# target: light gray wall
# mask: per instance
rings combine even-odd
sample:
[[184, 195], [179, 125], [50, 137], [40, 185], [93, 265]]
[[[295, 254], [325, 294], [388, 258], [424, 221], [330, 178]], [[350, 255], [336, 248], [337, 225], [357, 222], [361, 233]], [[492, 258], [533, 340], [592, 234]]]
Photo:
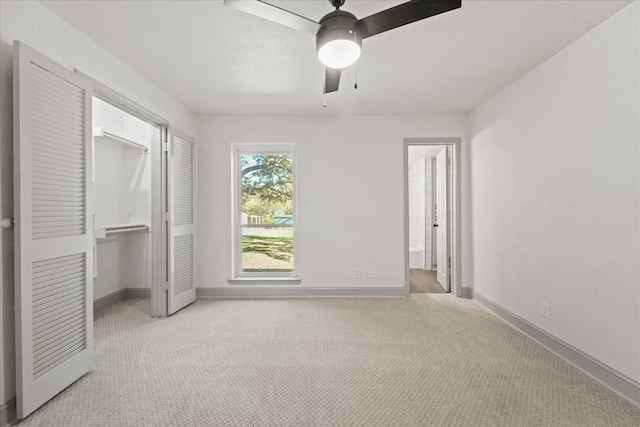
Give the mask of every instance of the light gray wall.
[[[35, 1], [0, 1], [0, 154], [2, 165], [2, 217], [13, 217], [12, 135], [12, 44], [14, 40], [19, 40], [64, 66], [71, 69], [76, 68], [149, 110], [169, 121], [172, 125], [191, 135], [196, 133], [196, 119], [194, 115], [133, 71], [120, 61]], [[15, 386], [13, 290], [13, 230], [2, 230], [2, 282], [0, 328], [0, 358], [2, 363], [0, 373], [0, 407], [15, 396]]]
[[408, 177], [409, 233], [409, 246], [420, 251], [425, 251], [426, 191], [426, 184], [425, 180], [426, 176], [426, 162], [423, 157], [414, 162], [409, 164]]
[[412, 161], [411, 151], [413, 147], [409, 147], [408, 193], [409, 201], [409, 247], [422, 251], [422, 255], [423, 263], [421, 268], [430, 270], [432, 266], [432, 247], [433, 211], [432, 207], [433, 189], [432, 164], [433, 158], [429, 157], [421, 157], [416, 160]]
[[[636, 381], [640, 380], [640, 171], [639, 2], [634, 2], [478, 108], [471, 115], [471, 146], [473, 242], [473, 283], [475, 292]], [[550, 319], [542, 318], [541, 301], [551, 303]]]
[[75, 68], [88, 75], [170, 122], [172, 126], [194, 136], [196, 128], [196, 119], [194, 115], [111, 54], [37, 2], [36, 1], [0, 1], [0, 40], [11, 45], [14, 40], [19, 40], [62, 65], [71, 69]]
[[[227, 287], [231, 272], [231, 143], [297, 143], [298, 204], [297, 251], [296, 261], [303, 287], [404, 287], [404, 138], [458, 137], [462, 139], [462, 159], [468, 155], [468, 120], [466, 116], [227, 116], [201, 118], [198, 136], [198, 186], [199, 250], [198, 277], [199, 288]], [[469, 222], [467, 206], [469, 186], [463, 174], [462, 183], [462, 247], [469, 246], [469, 231], [464, 228]], [[364, 272], [359, 280], [351, 278], [355, 266]], [[366, 273], [369, 266], [376, 269], [376, 279], [369, 279]], [[467, 286], [468, 275], [462, 274], [462, 284]], [[463, 257], [463, 270], [469, 261]]]
[[433, 165], [433, 158], [425, 158], [425, 228], [424, 232], [425, 242], [425, 250], [424, 254], [425, 264], [425, 269], [429, 270], [432, 268], [433, 260], [433, 232], [434, 228], [433, 226], [434, 222], [433, 213], [433, 202], [435, 195], [433, 189], [433, 174], [434, 170]]
[[[151, 155], [138, 149], [98, 139], [94, 147], [95, 211], [94, 224], [95, 228], [124, 224], [151, 224]], [[96, 240], [96, 263], [97, 275], [94, 279], [94, 301], [127, 288], [151, 288], [151, 243], [152, 233], [120, 233]], [[153, 126], [94, 99], [93, 108], [93, 125], [102, 128], [107, 132], [121, 136], [145, 145], [152, 150]]]

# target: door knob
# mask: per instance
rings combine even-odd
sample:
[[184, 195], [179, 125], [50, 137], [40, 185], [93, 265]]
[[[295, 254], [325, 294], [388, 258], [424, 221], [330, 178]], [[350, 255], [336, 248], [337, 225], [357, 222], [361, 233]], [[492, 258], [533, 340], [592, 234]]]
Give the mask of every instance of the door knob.
[[6, 228], [4, 229], [10, 228], [12, 227], [14, 223], [14, 219], [12, 218], [6, 218], [2, 219], [2, 228]]

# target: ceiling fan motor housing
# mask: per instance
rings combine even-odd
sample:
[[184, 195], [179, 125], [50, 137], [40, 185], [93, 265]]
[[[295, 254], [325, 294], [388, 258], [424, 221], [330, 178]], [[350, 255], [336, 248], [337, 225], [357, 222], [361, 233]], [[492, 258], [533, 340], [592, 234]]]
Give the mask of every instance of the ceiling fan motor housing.
[[359, 33], [355, 31], [355, 23], [357, 19], [354, 15], [348, 12], [337, 10], [324, 16], [319, 22], [322, 27], [318, 32], [316, 36], [316, 45], [318, 52], [324, 44], [330, 41], [342, 39], [353, 40], [361, 49], [362, 43], [362, 38]]

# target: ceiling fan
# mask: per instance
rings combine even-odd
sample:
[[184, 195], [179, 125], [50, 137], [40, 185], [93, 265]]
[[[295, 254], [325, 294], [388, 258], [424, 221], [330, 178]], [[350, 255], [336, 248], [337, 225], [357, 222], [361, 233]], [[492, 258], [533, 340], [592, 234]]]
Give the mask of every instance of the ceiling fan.
[[318, 22], [312, 20], [260, 0], [224, 0], [224, 4], [236, 9], [310, 34], [316, 37], [316, 46], [319, 59], [325, 66], [325, 75], [324, 94], [338, 90], [342, 69], [351, 65], [359, 58], [361, 52], [362, 40], [389, 30], [462, 7], [461, 0], [412, 0], [361, 19], [348, 12], [340, 10], [346, 0], [328, 0], [336, 10], [326, 15]]

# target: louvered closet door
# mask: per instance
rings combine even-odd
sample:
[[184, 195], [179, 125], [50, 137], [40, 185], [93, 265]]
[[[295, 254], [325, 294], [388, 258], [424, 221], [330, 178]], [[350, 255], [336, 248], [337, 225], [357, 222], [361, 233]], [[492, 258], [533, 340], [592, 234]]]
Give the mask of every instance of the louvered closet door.
[[14, 147], [16, 304], [16, 349], [17, 409], [19, 418], [25, 417], [90, 370], [93, 356], [92, 268], [91, 169], [91, 110], [91, 91], [86, 81], [20, 43], [14, 42], [14, 113], [16, 120]]
[[194, 213], [195, 203], [194, 179], [195, 149], [194, 141], [188, 137], [171, 130], [168, 164], [169, 198], [169, 273], [168, 314], [172, 314], [196, 300], [195, 279], [195, 217]]

